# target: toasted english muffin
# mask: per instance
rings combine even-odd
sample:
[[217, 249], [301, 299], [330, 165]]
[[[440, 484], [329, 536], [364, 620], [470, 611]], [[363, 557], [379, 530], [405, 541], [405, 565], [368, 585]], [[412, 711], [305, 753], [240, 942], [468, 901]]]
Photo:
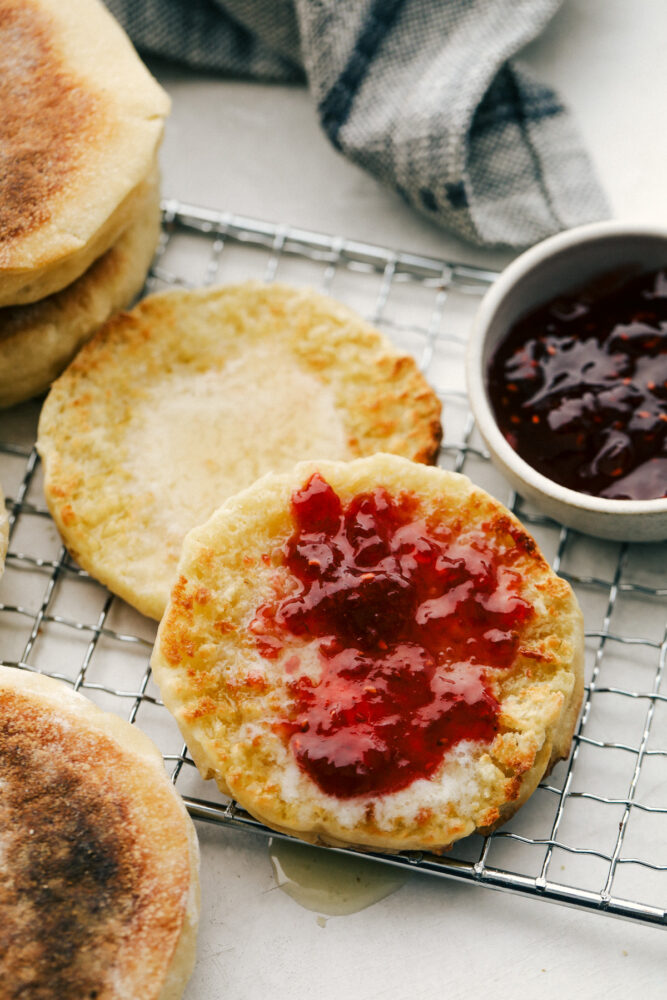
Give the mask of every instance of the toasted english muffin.
[[143, 183], [143, 199], [138, 203], [136, 217], [111, 248], [70, 285], [37, 302], [0, 308], [0, 407], [8, 407], [45, 391], [63, 370], [83, 343], [115, 312], [130, 305], [142, 289], [160, 234], [160, 197], [157, 170]]
[[414, 849], [438, 852], [470, 833], [490, 831], [513, 815], [556, 761], [567, 756], [583, 693], [583, 633], [581, 612], [569, 585], [553, 573], [530, 537], [510, 512], [463, 476], [383, 454], [346, 463], [304, 462], [285, 475], [269, 474], [229, 500], [204, 524], [185, 537], [177, 581], [159, 629], [152, 659], [153, 674], [200, 771], [266, 825], [311, 842], [395, 851]]
[[165, 772], [162, 758], [150, 740], [134, 726], [98, 708], [60, 682], [19, 669], [0, 667], [0, 845], [0, 994], [3, 998], [34, 997], [59, 1000], [140, 998], [144, 1000], [178, 1000], [193, 968], [199, 907], [198, 848], [193, 824]]
[[40, 415], [38, 448], [45, 464], [45, 498], [69, 550], [82, 567], [142, 612], [159, 620], [165, 608], [185, 533], [206, 519], [228, 497], [268, 471], [283, 471], [308, 456], [345, 460], [385, 449], [424, 462], [434, 460], [440, 439], [439, 402], [410, 357], [395, 350], [380, 334], [348, 309], [315, 292], [278, 285], [251, 284], [166, 293], [145, 298], [132, 312], [112, 318], [82, 350], [53, 386]]
[[133, 220], [143, 195], [142, 185], [152, 168], [170, 104], [167, 96], [140, 61], [126, 35], [99, 0], [0, 0], [0, 218], [0, 306], [23, 304], [41, 299], [69, 285], [115, 242]]

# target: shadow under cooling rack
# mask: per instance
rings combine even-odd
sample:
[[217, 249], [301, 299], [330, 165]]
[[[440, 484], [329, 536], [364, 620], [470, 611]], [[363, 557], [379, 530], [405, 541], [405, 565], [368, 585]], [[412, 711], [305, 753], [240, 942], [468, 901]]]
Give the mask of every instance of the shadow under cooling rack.
[[[411, 352], [443, 402], [444, 435], [439, 464], [464, 473], [507, 505], [526, 523], [555, 570], [572, 583], [584, 612], [587, 639], [586, 696], [570, 759], [559, 764], [512, 820], [490, 838], [469, 837], [444, 856], [371, 854], [377, 861], [662, 926], [667, 925], [667, 692], [664, 681], [667, 640], [667, 545], [631, 546], [589, 539], [548, 520], [515, 495], [490, 462], [472, 418], [464, 388], [464, 356], [467, 331], [480, 297], [496, 275], [470, 266], [168, 201], [163, 206], [163, 236], [147, 284], [147, 291], [253, 279], [310, 285], [348, 304], [381, 329], [398, 347]], [[84, 692], [93, 702], [138, 724], [159, 745], [170, 773], [194, 818], [263, 835], [276, 836], [200, 779], [173, 720], [162, 704], [148, 665], [156, 627], [90, 578], [68, 556], [44, 505], [40, 465], [34, 446], [40, 401], [32, 401], [0, 414], [0, 475], [10, 516], [10, 546], [0, 590], [0, 658], [4, 664], [44, 672]]]

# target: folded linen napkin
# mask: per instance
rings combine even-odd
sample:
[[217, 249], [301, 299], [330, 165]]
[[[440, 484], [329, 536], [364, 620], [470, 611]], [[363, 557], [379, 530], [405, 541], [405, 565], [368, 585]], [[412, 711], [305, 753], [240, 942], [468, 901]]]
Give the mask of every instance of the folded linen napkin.
[[174, 59], [198, 68], [274, 81], [307, 80], [324, 129], [335, 148], [397, 190], [414, 208], [477, 245], [523, 247], [558, 230], [606, 216], [609, 209], [572, 120], [555, 92], [540, 83], [512, 56], [541, 31], [563, 0], [105, 0], [141, 51]]

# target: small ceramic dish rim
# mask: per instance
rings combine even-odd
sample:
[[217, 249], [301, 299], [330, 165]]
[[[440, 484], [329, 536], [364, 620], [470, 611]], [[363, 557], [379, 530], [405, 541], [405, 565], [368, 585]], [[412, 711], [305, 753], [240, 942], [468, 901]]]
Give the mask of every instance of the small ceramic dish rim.
[[[626, 541], [654, 541], [667, 539], [667, 498], [644, 500], [614, 500], [586, 495], [560, 485], [538, 472], [515, 452], [500, 432], [488, 398], [486, 384], [486, 367], [489, 353], [488, 338], [494, 335], [494, 325], [500, 310], [516, 292], [519, 285], [538, 268], [545, 269], [552, 261], [568, 252], [586, 253], [581, 247], [599, 247], [601, 241], [664, 241], [664, 266], [667, 265], [667, 227], [614, 221], [607, 221], [577, 227], [550, 237], [521, 254], [504, 270], [485, 295], [474, 319], [467, 350], [466, 365], [467, 387], [471, 408], [481, 434], [495, 462], [518, 491], [556, 520], [594, 536]], [[546, 290], [540, 301], [545, 302], [563, 292], [581, 287], [586, 281], [573, 276], [570, 281]], [[538, 305], [536, 301], [523, 309], [523, 313]], [[516, 310], [514, 319], [521, 315], [521, 310]], [[495, 335], [494, 346], [502, 331]], [[598, 267], [596, 273], [604, 271]]]

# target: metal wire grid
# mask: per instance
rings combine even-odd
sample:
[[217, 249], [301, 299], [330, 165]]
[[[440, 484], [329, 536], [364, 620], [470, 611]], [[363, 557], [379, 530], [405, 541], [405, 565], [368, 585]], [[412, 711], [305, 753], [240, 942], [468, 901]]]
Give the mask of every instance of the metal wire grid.
[[[146, 289], [236, 280], [251, 277], [309, 283], [351, 304], [380, 327], [395, 343], [411, 351], [443, 401], [445, 429], [440, 465], [464, 472], [509, 505], [531, 530], [555, 569], [575, 586], [586, 619], [588, 660], [585, 703], [569, 761], [560, 764], [509, 824], [488, 838], [469, 837], [445, 857], [413, 853], [396, 856], [371, 855], [383, 862], [663, 926], [667, 923], [667, 698], [663, 682], [667, 644], [667, 546], [630, 546], [594, 541], [560, 527], [525, 504], [493, 469], [474, 427], [463, 386], [463, 354], [468, 324], [480, 296], [496, 275], [481, 269], [168, 201], [163, 207], [163, 234]], [[96, 583], [69, 558], [43, 503], [40, 463], [34, 445], [39, 405], [33, 401], [0, 415], [0, 476], [10, 517], [10, 543], [5, 574], [0, 586], [0, 652], [3, 664], [44, 672], [85, 692], [92, 700], [140, 725], [155, 740], [194, 818], [274, 835], [201, 779], [151, 679], [148, 663], [155, 627]]]

